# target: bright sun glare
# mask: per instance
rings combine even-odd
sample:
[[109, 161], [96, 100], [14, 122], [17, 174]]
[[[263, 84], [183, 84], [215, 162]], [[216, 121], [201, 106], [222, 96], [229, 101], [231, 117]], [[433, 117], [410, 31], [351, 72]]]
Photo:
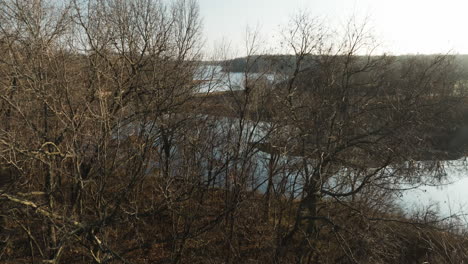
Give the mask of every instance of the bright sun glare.
[[462, 53], [468, 53], [468, 35], [466, 30], [468, 11], [468, 1], [454, 0], [439, 1], [433, 0], [396, 0], [392, 1], [382, 0], [315, 0], [311, 1], [297, 0], [284, 1], [280, 0], [252, 0], [226, 1], [200, 0], [201, 8], [205, 23], [205, 35], [209, 44], [226, 40], [238, 49], [242, 44], [246, 26], [260, 27], [264, 41], [274, 45], [273, 35], [277, 34], [279, 25], [285, 24], [290, 16], [300, 10], [306, 10], [313, 16], [326, 19], [330, 25], [337, 27], [353, 15], [360, 19], [368, 19], [375, 35], [382, 46], [381, 51], [397, 54]]

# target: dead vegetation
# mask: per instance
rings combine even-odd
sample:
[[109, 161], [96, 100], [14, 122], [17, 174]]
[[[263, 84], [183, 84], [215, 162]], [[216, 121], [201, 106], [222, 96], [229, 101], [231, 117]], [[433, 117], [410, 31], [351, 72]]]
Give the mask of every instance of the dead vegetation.
[[[295, 60], [285, 72], [274, 72], [284, 80], [273, 85], [263, 78], [253, 78], [245, 72], [244, 90], [200, 95], [200, 81], [194, 81], [194, 74], [201, 69], [200, 22], [198, 6], [194, 0], [180, 0], [169, 3], [153, 0], [122, 1], [114, 0], [72, 0], [59, 4], [55, 1], [6, 0], [0, 3], [0, 100], [0, 262], [5, 263], [418, 263], [462, 263], [467, 257], [462, 218], [442, 219], [432, 210], [409, 216], [395, 205], [399, 184], [441, 183], [445, 177], [441, 155], [427, 156], [434, 160], [421, 163], [418, 155], [431, 148], [433, 136], [424, 132], [450, 124], [460, 115], [461, 91], [451, 55], [395, 62], [396, 58], [385, 56], [359, 56], [356, 48], [370, 45], [361, 28], [350, 24], [345, 41], [338, 46], [328, 47], [319, 25], [305, 16], [294, 18], [285, 37]], [[313, 71], [305, 71], [302, 62], [315, 59]], [[250, 38], [249, 56], [257, 52], [255, 38]]]

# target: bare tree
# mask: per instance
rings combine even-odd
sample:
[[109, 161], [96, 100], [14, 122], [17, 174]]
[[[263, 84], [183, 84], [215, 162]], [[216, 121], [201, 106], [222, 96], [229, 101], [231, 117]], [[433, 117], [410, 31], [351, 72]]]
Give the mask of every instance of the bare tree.
[[[5, 214], [8, 222], [15, 221], [30, 242], [30, 256], [57, 264], [66, 250], [77, 250], [82, 260], [100, 263], [116, 260], [127, 262], [124, 256], [145, 246], [145, 241], [123, 246], [112, 239], [112, 230], [132, 218], [137, 220], [139, 215], [153, 216], [169, 210], [175, 213], [174, 205], [193, 192], [189, 188], [197, 178], [186, 172], [194, 168], [181, 166], [190, 161], [178, 146], [184, 146], [188, 125], [193, 125], [192, 118], [180, 114], [196, 89], [192, 80], [199, 56], [200, 23], [197, 4], [192, 1], [178, 1], [167, 5], [156, 1], [146, 0], [130, 2], [109, 0], [95, 1], [72, 1], [67, 4], [56, 4], [52, 1], [5, 1], [1, 3], [2, 32], [2, 49], [7, 54], [2, 61], [2, 118], [8, 125], [2, 128], [2, 160], [5, 165], [16, 167], [20, 173], [14, 187], [2, 189], [1, 198], [14, 205]], [[178, 174], [185, 175], [184, 188], [173, 190]], [[49, 231], [30, 230], [39, 221], [46, 223]], [[178, 226], [172, 233], [174, 243], [179, 243], [181, 231]], [[140, 235], [137, 231], [141, 222], [134, 221], [133, 232], [135, 239]], [[147, 201], [152, 192], [157, 198]], [[126, 233], [117, 233], [121, 239]], [[174, 248], [174, 255], [181, 250]], [[176, 223], [180, 215], [174, 215]], [[13, 210], [18, 205], [20, 210]]]
[[[447, 239], [435, 242], [434, 237], [445, 237], [432, 229], [440, 220], [435, 213], [426, 212], [407, 219], [393, 201], [401, 186], [443, 179], [443, 164], [437, 161], [449, 157], [428, 131], [451, 121], [456, 116], [460, 90], [457, 84], [452, 56], [406, 58], [372, 55], [373, 41], [367, 35], [366, 28], [350, 23], [339, 41], [324, 25], [304, 14], [294, 19], [284, 35], [285, 43], [294, 56], [266, 56], [256, 33], [248, 34], [244, 62], [239, 83], [234, 83], [234, 74], [219, 71], [233, 66], [202, 62], [201, 22], [197, 2], [189, 0], [168, 2], [153, 0], [72, 0], [68, 2], [8, 0], [0, 3], [0, 101], [0, 261], [56, 263], [235, 263], [249, 260], [262, 263], [302, 263], [399, 262], [396, 249], [415, 237], [429, 249], [441, 249], [434, 259], [458, 261], [464, 254], [439, 253], [464, 248]], [[225, 91], [211, 91], [223, 82]], [[375, 245], [378, 241], [385, 249], [380, 251]], [[398, 230], [397, 235], [389, 236], [392, 230]]]
[[[455, 77], [453, 73], [453, 58], [449, 56], [436, 56], [402, 60], [386, 55], [372, 56], [372, 38], [368, 37], [365, 25], [361, 26], [351, 20], [339, 45], [329, 45], [321, 25], [302, 14], [294, 20], [286, 35], [286, 42], [295, 53], [295, 63], [287, 80], [274, 91], [277, 95], [276, 105], [281, 104], [282, 113], [277, 115], [277, 119], [287, 130], [289, 142], [276, 143], [288, 148], [284, 153], [292, 153], [299, 156], [302, 164], [300, 169], [302, 190], [298, 196], [300, 200], [295, 215], [291, 220], [294, 224], [280, 237], [277, 252], [277, 262], [291, 248], [287, 246], [297, 239], [302, 241], [296, 252], [301, 263], [311, 263], [319, 261], [318, 245], [324, 225], [329, 226], [334, 233], [339, 226], [329, 212], [331, 204], [342, 204], [349, 210], [357, 212], [365, 219], [372, 207], [379, 206], [380, 213], [391, 215], [393, 208], [384, 205], [384, 201], [392, 197], [391, 189], [398, 189], [401, 183], [414, 183], [426, 180], [440, 179], [444, 172], [438, 161], [447, 157], [436, 151], [437, 147], [429, 142], [430, 136], [425, 131], [432, 130], [445, 121], [448, 126], [452, 108], [459, 100], [454, 95]], [[354, 262], [351, 252], [345, 252]], [[435, 160], [423, 163], [418, 160]], [[425, 179], [422, 175], [432, 175]]]

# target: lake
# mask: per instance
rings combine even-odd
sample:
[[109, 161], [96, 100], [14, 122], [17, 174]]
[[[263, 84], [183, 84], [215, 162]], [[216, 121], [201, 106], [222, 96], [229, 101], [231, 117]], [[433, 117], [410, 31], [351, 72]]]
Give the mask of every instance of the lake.
[[400, 197], [400, 205], [408, 211], [414, 211], [418, 209], [431, 207], [439, 210], [442, 216], [448, 216], [454, 214], [463, 214], [468, 213], [468, 163], [466, 158], [458, 160], [445, 162], [445, 168], [447, 175], [447, 183], [439, 186], [432, 186], [424, 185], [412, 190], [404, 191], [402, 197]]
[[[455, 214], [463, 214], [468, 212], [468, 163], [465, 157], [459, 160], [443, 162], [447, 174], [447, 178], [446, 182], [438, 186], [422, 185], [417, 188], [404, 191], [403, 190], [399, 199], [399, 203], [406, 212], [414, 212], [420, 209], [425, 209], [430, 208], [434, 210], [438, 210], [441, 216], [447, 216]], [[272, 82], [280, 80], [272, 74], [263, 74], [253, 73], [247, 74], [239, 72], [223, 72], [221, 66], [207, 66], [200, 69], [195, 78], [197, 80], [207, 80], [200, 87], [200, 92], [203, 93], [227, 91], [244, 89], [246, 77], [254, 79], [264, 78]], [[258, 173], [265, 173], [263, 167]]]

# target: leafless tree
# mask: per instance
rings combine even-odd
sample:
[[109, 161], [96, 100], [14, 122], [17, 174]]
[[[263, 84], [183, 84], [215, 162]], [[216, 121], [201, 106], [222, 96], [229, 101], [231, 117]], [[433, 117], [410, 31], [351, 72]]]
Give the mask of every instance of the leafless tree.
[[[234, 82], [234, 73], [219, 73], [220, 64], [206, 66], [202, 61], [201, 21], [197, 2], [190, 0], [163, 1], [153, 0], [72, 0], [65, 2], [42, 0], [7, 0], [0, 2], [0, 144], [0, 260], [52, 263], [235, 263], [245, 261], [287, 263], [342, 263], [372, 261], [398, 261], [394, 250], [410, 237], [418, 237], [432, 249], [443, 249], [436, 259], [456, 261], [463, 257], [449, 252], [455, 243], [447, 238], [440, 243], [434, 241], [435, 233], [429, 227], [440, 220], [432, 213], [415, 215], [412, 221], [406, 219], [392, 201], [401, 184], [412, 184], [443, 177], [443, 166], [438, 160], [448, 157], [444, 149], [439, 150], [432, 134], [426, 132], [455, 118], [460, 93], [451, 56], [408, 58], [372, 55], [372, 43], [363, 27], [350, 23], [339, 41], [320, 23], [304, 14], [294, 19], [284, 35], [284, 42], [295, 55], [292, 61], [281, 62], [282, 70], [272, 65], [257, 66], [270, 56], [264, 54], [257, 35], [248, 33], [244, 68], [239, 83]], [[381, 251], [371, 244], [378, 240], [386, 249]], [[399, 238], [385, 236], [397, 229]], [[225, 91], [212, 91], [222, 83]], [[277, 56], [288, 60], [292, 56]]]
[[[347, 26], [343, 40], [339, 42], [327, 40], [327, 35], [320, 24], [304, 15], [295, 18], [285, 35], [287, 44], [295, 53], [295, 63], [286, 81], [275, 89], [277, 96], [275, 105], [282, 105], [280, 114], [276, 115], [277, 122], [286, 128], [288, 141], [270, 142], [285, 147], [284, 153], [293, 153], [301, 158], [301, 190], [293, 219], [293, 225], [280, 235], [277, 250], [278, 263], [294, 240], [300, 239], [300, 245], [295, 251], [301, 263], [313, 263], [319, 261], [320, 236], [323, 226], [329, 226], [334, 233], [339, 227], [329, 210], [332, 204], [340, 204], [352, 212], [358, 212], [365, 220], [374, 208], [382, 214], [391, 216], [395, 207], [390, 206], [394, 191], [404, 183], [419, 183], [426, 180], [440, 180], [444, 173], [439, 161], [448, 158], [429, 140], [432, 136], [425, 131], [435, 131], [442, 123], [450, 127], [454, 106], [461, 101], [456, 98], [454, 89], [456, 80], [453, 69], [453, 57], [445, 55], [417, 58], [401, 59], [385, 55], [373, 56], [372, 38], [367, 35], [365, 25], [358, 25], [352, 20]], [[351, 251], [345, 251], [349, 261], [354, 261]], [[421, 160], [434, 160], [422, 164]]]
[[[15, 185], [1, 190], [2, 200], [16, 205], [5, 214], [8, 221], [16, 221], [30, 241], [30, 255], [57, 264], [66, 250], [79, 250], [82, 261], [107, 262], [115, 259], [125, 262], [125, 255], [148, 242], [140, 242], [121, 247], [112, 240], [112, 230], [131, 218], [138, 219], [139, 215], [156, 215], [162, 211], [170, 210], [175, 224], [181, 216], [174, 207], [194, 192], [188, 188], [197, 182], [201, 185], [200, 172], [189, 166], [191, 161], [183, 151], [190, 138], [185, 137], [193, 118], [180, 114], [197, 88], [192, 80], [200, 53], [200, 22], [197, 3], [190, 1], [177, 1], [167, 5], [157, 1], [146, 0], [129, 2], [108, 0], [76, 1], [59, 4], [49, 1], [5, 1], [1, 3], [1, 29], [3, 57], [2, 62], [2, 118], [7, 126], [2, 126], [2, 160], [6, 167], [15, 167], [19, 171]], [[177, 262], [181, 230], [175, 225], [172, 234], [175, 249], [173, 259]], [[184, 186], [174, 190], [178, 174], [185, 176]], [[42, 220], [48, 227], [47, 231], [30, 229]], [[139, 233], [131, 227], [130, 232], [138, 241]], [[157, 195], [156, 199], [147, 199], [150, 194]], [[136, 229], [141, 222], [135, 221]]]

